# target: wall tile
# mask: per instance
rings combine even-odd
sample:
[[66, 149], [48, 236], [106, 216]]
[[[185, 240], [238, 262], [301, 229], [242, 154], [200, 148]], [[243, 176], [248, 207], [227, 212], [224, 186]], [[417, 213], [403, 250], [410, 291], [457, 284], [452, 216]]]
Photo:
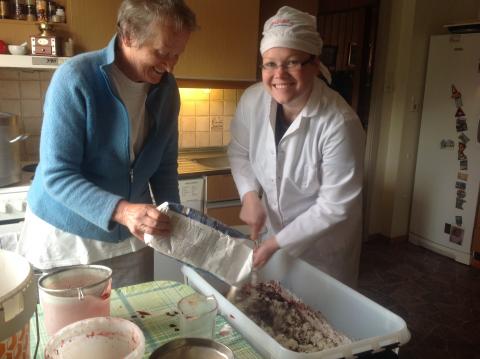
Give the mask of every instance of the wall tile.
[[195, 116], [196, 112], [195, 111], [195, 102], [193, 101], [182, 101], [181, 103], [181, 107], [180, 112], [182, 116]]
[[236, 102], [234, 101], [224, 101], [224, 115], [233, 115], [235, 114], [236, 106]]
[[196, 132], [196, 147], [208, 147], [210, 142], [209, 141], [210, 139], [209, 134], [211, 133], [207, 132]]
[[19, 80], [20, 78], [19, 71], [14, 69], [0, 68], [0, 81], [3, 80]]
[[21, 81], [20, 84], [21, 98], [24, 99], [40, 99], [41, 97], [41, 90], [40, 81]]
[[223, 131], [230, 131], [231, 123], [233, 119], [233, 117], [231, 116], [224, 116]]
[[196, 131], [204, 131], [208, 132], [210, 129], [210, 120], [208, 116], [203, 116], [199, 117], [196, 117]]
[[40, 100], [22, 100], [21, 103], [21, 108], [22, 116], [27, 117], [42, 117], [42, 110], [43, 102]]
[[19, 81], [4, 80], [6, 81], [0, 81], [0, 99], [20, 99], [20, 86]]
[[181, 118], [181, 131], [187, 132], [190, 131], [196, 131], [196, 127], [195, 124], [196, 120], [195, 116], [185, 116]]
[[242, 89], [237, 89], [236, 92], [236, 99], [237, 103], [238, 103], [240, 99], [244, 92], [244, 90]]
[[219, 147], [223, 145], [223, 137], [222, 132], [211, 132], [210, 135], [210, 146], [214, 146]]
[[30, 71], [26, 70], [22, 70], [21, 72], [20, 70], [20, 78], [22, 81], [27, 80], [40, 80], [40, 73], [41, 72], [32, 70]]
[[2, 112], [6, 112], [15, 114], [20, 117], [21, 111], [20, 100], [4, 100], [0, 99], [0, 111]]
[[42, 80], [40, 83], [41, 98], [44, 100], [48, 87], [50, 83], [50, 81], [48, 81]]
[[229, 143], [231, 138], [231, 133], [229, 132], [223, 132], [223, 146], [228, 146]]
[[222, 89], [211, 89], [210, 94], [210, 100], [223, 100], [224, 98], [224, 90]]
[[195, 138], [195, 132], [183, 132], [182, 135], [181, 147], [186, 148], [192, 148], [196, 147]]
[[37, 161], [39, 157], [38, 152], [40, 140], [40, 136], [30, 136], [26, 141], [26, 153], [23, 157], [22, 160], [26, 160]]
[[23, 120], [24, 128], [25, 132], [31, 135], [34, 135], [39, 136], [41, 131], [42, 121], [43, 120], [39, 117], [23, 117], [22, 120]]
[[209, 101], [199, 101], [195, 103], [196, 109], [196, 113], [195, 111], [196, 116], [208, 116], [209, 114]]
[[210, 115], [223, 115], [224, 109], [224, 101], [210, 101]]
[[40, 79], [43, 81], [50, 81], [53, 75], [54, 71], [55, 70], [47, 70], [43, 71], [39, 71]]
[[225, 89], [224, 92], [224, 100], [231, 100], [236, 101], [236, 90], [234, 89]]
[[210, 131], [223, 131], [223, 116], [210, 116]]

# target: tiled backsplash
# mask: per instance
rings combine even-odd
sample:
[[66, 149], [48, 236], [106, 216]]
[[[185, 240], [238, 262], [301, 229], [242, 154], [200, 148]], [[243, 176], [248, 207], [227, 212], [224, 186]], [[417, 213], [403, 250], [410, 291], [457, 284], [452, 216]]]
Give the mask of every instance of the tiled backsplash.
[[243, 91], [239, 89], [190, 89], [180, 88], [181, 102], [181, 108], [179, 120], [179, 144], [180, 148], [190, 148], [213, 147], [226, 146], [230, 140], [230, 124], [236, 109], [236, 105]]
[[48, 70], [42, 71], [32, 71], [5, 69], [0, 69], [0, 111], [16, 114], [20, 119], [20, 130], [30, 135], [28, 139], [22, 144], [22, 161], [38, 160], [38, 152], [42, 114], [43, 103], [46, 91], [53, 72]]
[[[182, 102], [179, 120], [179, 148], [197, 148], [226, 146], [230, 139], [230, 124], [234, 114], [238, 100], [243, 92], [243, 89], [196, 89], [180, 88]], [[38, 160], [38, 152], [42, 115], [43, 102], [48, 85], [53, 73], [51, 70], [28, 70], [6, 69], [2, 68], [0, 72], [0, 111], [16, 114], [20, 119], [20, 129], [31, 136], [23, 143], [22, 152], [22, 161], [33, 161]]]

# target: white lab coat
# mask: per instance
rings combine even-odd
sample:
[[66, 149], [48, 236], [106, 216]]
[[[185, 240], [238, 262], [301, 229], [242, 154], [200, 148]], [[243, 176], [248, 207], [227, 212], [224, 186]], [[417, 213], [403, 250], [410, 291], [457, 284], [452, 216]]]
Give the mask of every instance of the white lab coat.
[[267, 222], [268, 236], [275, 234], [279, 245], [292, 255], [299, 257], [350, 286], [355, 286], [357, 281], [362, 232], [362, 198], [363, 164], [365, 135], [358, 117], [341, 96], [331, 89], [320, 79], [316, 79], [312, 93], [305, 107], [289, 127], [278, 145], [278, 153], [275, 144], [275, 123], [277, 104], [260, 83], [253, 85], [244, 92], [238, 106], [231, 128], [231, 141], [228, 151], [233, 176], [242, 199], [246, 192], [264, 189], [264, 200], [267, 210]]

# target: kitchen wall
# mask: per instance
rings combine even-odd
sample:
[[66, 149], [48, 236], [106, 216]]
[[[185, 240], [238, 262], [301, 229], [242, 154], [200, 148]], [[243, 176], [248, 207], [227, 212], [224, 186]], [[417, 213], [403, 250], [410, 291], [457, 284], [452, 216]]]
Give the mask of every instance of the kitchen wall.
[[230, 140], [230, 124], [236, 109], [236, 105], [243, 91], [240, 89], [200, 89], [180, 88], [181, 102], [181, 107], [179, 121], [179, 145], [181, 149], [188, 148], [220, 147], [228, 144]]
[[[180, 93], [182, 102], [179, 119], [179, 149], [194, 148], [217, 147], [226, 146], [230, 139], [230, 124], [235, 111], [237, 102], [243, 92], [243, 89], [203, 89], [181, 88]], [[53, 71], [49, 70], [0, 69], [0, 111], [13, 113], [20, 117], [20, 129], [31, 136], [22, 144], [22, 161], [38, 161], [38, 153], [42, 115], [43, 102]]]
[[34, 161], [38, 159], [38, 151], [40, 130], [41, 126], [42, 110], [45, 93], [52, 75], [53, 71], [35, 71], [4, 69], [0, 69], [0, 111], [12, 113], [20, 117], [20, 128], [31, 136], [22, 144], [22, 161]]

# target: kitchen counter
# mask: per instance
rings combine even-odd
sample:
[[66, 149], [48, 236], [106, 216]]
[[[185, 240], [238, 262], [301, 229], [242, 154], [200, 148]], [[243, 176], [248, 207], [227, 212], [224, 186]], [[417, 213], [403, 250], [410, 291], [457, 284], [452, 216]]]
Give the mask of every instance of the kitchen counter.
[[[147, 359], [152, 352], [162, 345], [180, 336], [179, 331], [179, 318], [175, 314], [177, 302], [182, 298], [194, 292], [193, 288], [187, 285], [171, 281], [154, 281], [112, 290], [110, 310], [112, 316], [128, 319], [138, 325], [143, 331], [145, 338], [145, 353], [143, 358]], [[233, 329], [221, 315], [217, 315], [216, 319], [215, 340], [229, 347], [233, 352], [236, 359], [252, 359], [261, 357], [253, 348], [237, 331]], [[39, 304], [38, 307], [40, 340], [37, 357], [43, 358], [44, 347], [49, 339], [43, 322], [43, 312]], [[37, 341], [35, 316], [33, 316], [30, 323], [30, 337], [31, 357], [33, 358]]]
[[183, 151], [180, 152], [178, 158], [178, 171], [180, 179], [184, 179], [206, 175], [225, 174], [230, 174], [230, 167], [226, 151], [224, 148], [215, 148], [210, 150], [199, 151], [195, 150]]

